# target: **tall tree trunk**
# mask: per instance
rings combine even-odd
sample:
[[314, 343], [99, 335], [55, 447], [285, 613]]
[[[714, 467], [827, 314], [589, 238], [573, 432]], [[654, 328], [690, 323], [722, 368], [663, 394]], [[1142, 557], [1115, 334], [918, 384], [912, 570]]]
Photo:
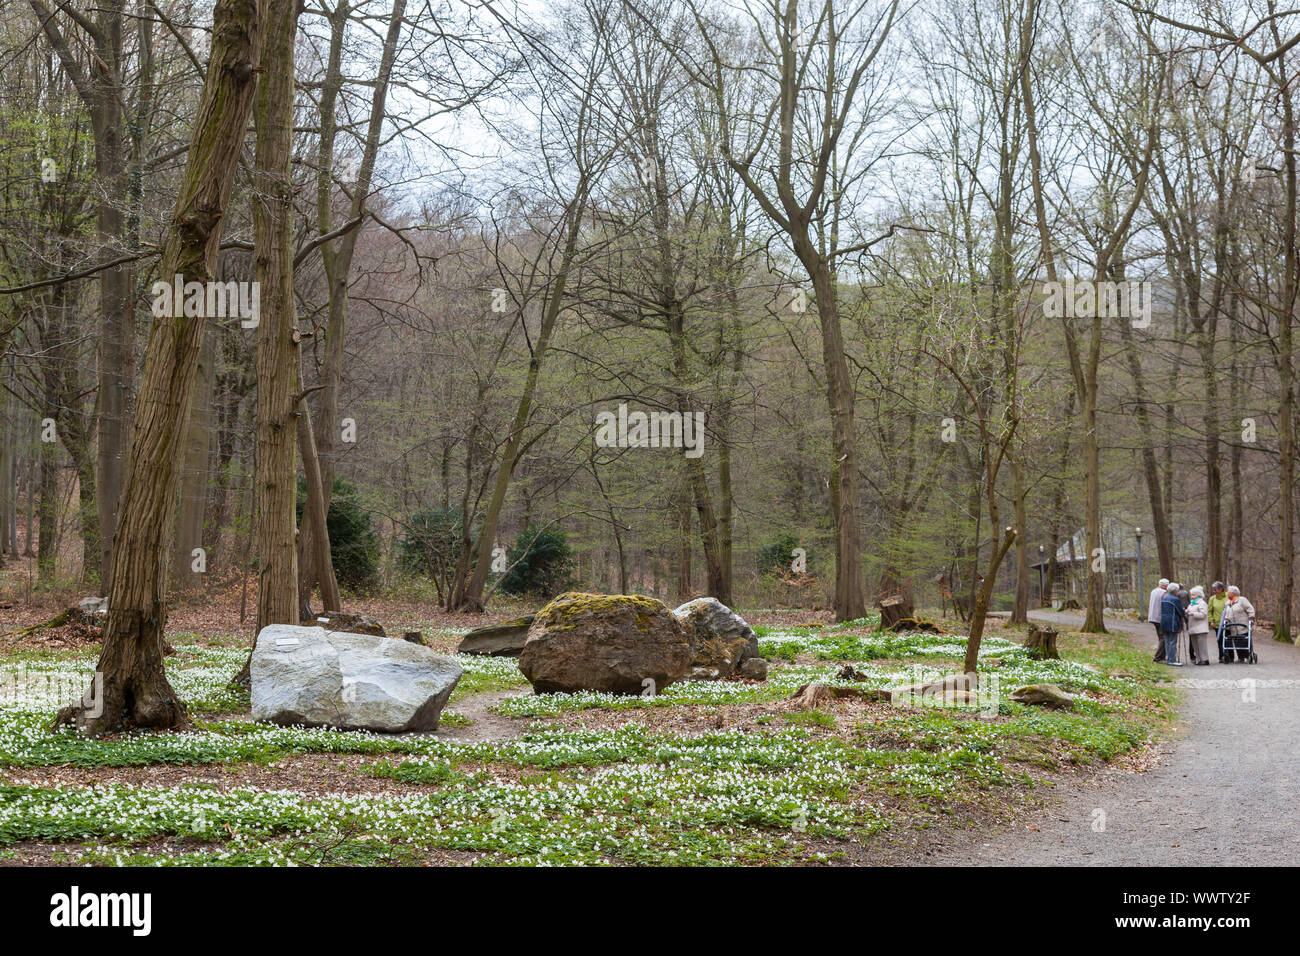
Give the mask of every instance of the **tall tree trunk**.
[[[29, 3], [85, 106], [91, 122], [96, 178], [96, 231], [100, 257], [109, 261], [118, 255], [124, 239], [129, 182], [126, 167], [124, 108], [126, 101], [122, 40], [125, 0], [103, 0], [95, 5], [93, 21], [83, 13], [77, 25], [87, 36], [76, 46], [85, 46], [91, 55], [83, 57], [60, 29], [52, 11], [40, 0]], [[128, 398], [134, 377], [134, 271], [129, 264], [118, 264], [99, 271], [99, 332], [98, 339], [97, 446], [98, 538], [101, 552], [94, 565], [107, 578], [110, 572], [112, 545], [124, 467], [123, 453], [130, 439]]]
[[[1242, 580], [1242, 565], [1244, 541], [1244, 515], [1242, 461], [1242, 445], [1239, 432], [1237, 438], [1232, 442], [1230, 451], [1231, 515], [1229, 523], [1231, 540], [1227, 571], [1228, 577], [1220, 579], [1228, 583], [1236, 583]], [[1229, 346], [1231, 358], [1228, 376], [1229, 388], [1229, 408], [1241, 409], [1241, 386], [1239, 378], [1238, 351], [1240, 346], [1238, 332], [1238, 319], [1239, 297], [1233, 292], [1230, 308], [1229, 325], [1230, 329]], [[1241, 426], [1239, 421], [1234, 423], [1234, 428]], [[1233, 288], [1237, 287], [1234, 281]]]
[[722, 426], [724, 430], [719, 437], [719, 463], [718, 467], [719, 503], [718, 528], [719, 553], [723, 585], [722, 590], [729, 596], [728, 605], [734, 597], [734, 578], [733, 539], [734, 535], [733, 512], [734, 503], [731, 474], [731, 451], [729, 439], [728, 421], [724, 419]]
[[57, 532], [59, 496], [58, 481], [58, 444], [51, 442], [41, 441], [39, 453], [39, 519], [38, 526], [39, 542], [37, 554], [38, 581], [44, 586], [53, 586], [57, 564], [58, 536]]
[[[325, 331], [319, 419], [314, 428], [314, 444], [319, 463], [324, 510], [328, 513], [338, 457], [339, 399], [345, 351], [351, 266], [360, 229], [359, 225], [338, 239], [321, 244], [328, 294], [328, 318]], [[317, 227], [322, 236], [333, 231], [335, 112], [338, 95], [342, 88], [341, 54], [351, 5], [345, 0], [340, 0], [331, 18], [331, 46], [321, 98], [321, 134], [318, 148]], [[373, 93], [370, 113], [357, 180], [353, 186], [350, 221], [357, 221], [365, 215], [386, 112], [386, 99], [408, 0], [393, 0]], [[313, 555], [329, 552], [328, 540], [323, 549], [314, 540], [321, 532], [308, 522], [303, 531], [299, 558], [305, 558], [300, 589], [309, 596], [324, 566]], [[321, 584], [337, 593], [337, 581]]]
[[[323, 490], [318, 457], [314, 443], [309, 411], [304, 400], [296, 413], [298, 437], [306, 479], [306, 502], [304, 510], [304, 517], [310, 514], [309, 524], [319, 532], [313, 536], [316, 550], [312, 557], [313, 564], [318, 568], [322, 595], [322, 606], [325, 611], [342, 611], [342, 605], [330, 551], [330, 540], [327, 532], [321, 534], [327, 527], [326, 497]], [[303, 604], [304, 619], [310, 615], [310, 608]]]
[[1023, 468], [1019, 455], [1014, 453], [1009, 462], [1012, 472], [1013, 511], [1019, 532], [1016, 537], [1016, 576], [1011, 621], [1015, 623], [1027, 623], [1028, 613], [1030, 595], [1030, 558], [1027, 529], [1028, 521], [1026, 502], [1027, 490], [1024, 483]]
[[200, 579], [193, 569], [194, 560], [193, 551], [197, 548], [206, 548], [207, 543], [204, 539], [204, 518], [208, 485], [209, 445], [212, 428], [212, 394], [214, 351], [214, 338], [210, 328], [204, 335], [192, 393], [188, 427], [184, 445], [175, 547], [173, 553], [172, 582], [180, 593], [185, 593], [198, 585]]
[[293, 290], [292, 199], [291, 157], [293, 128], [294, 54], [298, 0], [267, 0], [265, 58], [267, 72], [259, 85], [255, 110], [256, 144], [253, 211], [255, 268], [260, 286], [260, 318], [258, 348], [257, 438], [259, 471], [257, 545], [259, 580], [257, 632], [270, 624], [299, 624], [296, 535], [296, 488], [297, 408], [299, 384], [298, 334]]
[[[1280, 91], [1284, 114], [1284, 146], [1283, 150], [1285, 199], [1283, 308], [1278, 312], [1279, 333], [1276, 360], [1279, 378], [1279, 399], [1278, 416], [1280, 467], [1279, 475], [1281, 530], [1278, 546], [1281, 582], [1274, 635], [1277, 640], [1292, 640], [1292, 608], [1295, 582], [1294, 527], [1294, 492], [1295, 488], [1293, 324], [1297, 300], [1300, 296], [1300, 251], [1297, 247], [1297, 216], [1298, 196], [1295, 117], [1293, 94], [1289, 81]], [[1282, 76], [1289, 77], [1283, 48], [1279, 46], [1278, 70]], [[1278, 30], [1275, 22], [1272, 27], [1274, 39], [1278, 40]]]
[[1134, 405], [1134, 414], [1139, 427], [1144, 478], [1146, 484], [1158, 554], [1159, 571], [1165, 575], [1173, 573], [1173, 535], [1165, 508], [1160, 473], [1156, 457], [1155, 443], [1146, 401], [1147, 389], [1142, 366], [1135, 346], [1133, 333], [1128, 323], [1120, 322], [1119, 327], [1125, 350], [1129, 372], [1137, 399]]
[[[55, 723], [75, 723], [83, 732], [101, 734], [132, 726], [174, 730], [188, 725], [185, 707], [168, 684], [163, 665], [164, 634], [167, 617], [167, 571], [189, 400], [204, 330], [203, 317], [156, 317], [151, 330], [114, 546], [106, 625], [98, 668], [103, 688], [95, 707], [74, 704], [61, 710]], [[208, 70], [174, 213], [165, 238], [161, 275], [180, 273], [193, 280], [210, 280], [221, 237], [222, 217], [227, 207], [253, 100], [262, 26], [262, 8], [256, 0], [216, 0]]]
[[675, 503], [677, 534], [676, 593], [679, 604], [690, 600], [693, 595], [692, 578], [692, 552], [691, 537], [692, 513], [691, 509], [689, 483], [684, 481], [678, 498]]
[[836, 621], [855, 620], [865, 616], [866, 610], [862, 579], [857, 492], [857, 446], [854, 416], [855, 397], [844, 348], [836, 294], [827, 262], [807, 245], [800, 256], [812, 277], [822, 335], [823, 359], [827, 374], [827, 397], [831, 418], [836, 489], [834, 518], [836, 533], [836, 572], [834, 609]]
[[1105, 572], [1097, 562], [1104, 557], [1101, 538], [1100, 459], [1096, 407], [1097, 395], [1095, 374], [1081, 396], [1085, 479], [1085, 553], [1087, 595], [1085, 619], [1081, 630], [1086, 633], [1105, 633], [1103, 610], [1105, 605]]
[[[3, 563], [3, 556], [7, 555], [12, 558], [17, 556], [17, 451], [18, 431], [14, 408], [15, 403], [7, 388], [0, 388], [0, 567]], [[0, 368], [8, 381], [12, 374], [11, 363], [6, 363]]]

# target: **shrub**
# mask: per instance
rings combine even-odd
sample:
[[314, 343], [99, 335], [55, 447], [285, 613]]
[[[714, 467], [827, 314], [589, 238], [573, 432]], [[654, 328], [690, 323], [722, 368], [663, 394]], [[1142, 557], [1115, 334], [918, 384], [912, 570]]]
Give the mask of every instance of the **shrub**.
[[406, 532], [397, 543], [398, 566], [404, 573], [438, 578], [455, 566], [460, 557], [462, 548], [462, 524], [459, 509], [428, 508], [413, 513], [406, 525]]
[[[783, 532], [760, 548], [758, 556], [758, 570], [761, 575], [773, 572], [783, 575], [791, 570], [792, 552], [799, 547], [799, 540], [793, 533]], [[810, 554], [805, 557], [810, 566], [812, 558]]]
[[498, 587], [503, 593], [517, 595], [527, 594], [550, 598], [568, 588], [572, 579], [571, 554], [565, 533], [553, 527], [538, 529], [528, 526], [517, 538], [507, 556], [507, 570]]
[[[330, 539], [332, 563], [339, 585], [354, 591], [365, 591], [377, 588], [379, 581], [380, 539], [373, 527], [370, 513], [362, 506], [358, 491], [352, 483], [337, 477], [334, 481], [331, 501], [327, 516], [327, 529]], [[296, 514], [301, 527], [307, 490], [305, 478], [299, 476]]]

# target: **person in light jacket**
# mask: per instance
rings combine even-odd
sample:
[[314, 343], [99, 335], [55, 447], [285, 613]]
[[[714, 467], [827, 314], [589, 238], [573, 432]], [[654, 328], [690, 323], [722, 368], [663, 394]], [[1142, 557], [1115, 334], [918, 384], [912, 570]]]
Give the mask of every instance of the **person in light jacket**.
[[1168, 591], [1161, 602], [1161, 629], [1165, 647], [1165, 663], [1170, 666], [1184, 666], [1184, 662], [1178, 659], [1178, 641], [1186, 622], [1186, 615], [1178, 593], [1180, 588], [1179, 584], [1171, 582], [1168, 587]]
[[[1227, 601], [1224, 607], [1222, 620], [1226, 624], [1253, 624], [1255, 620], [1255, 609], [1249, 600], [1242, 596], [1237, 586], [1229, 586], [1227, 590]], [[1245, 650], [1244, 646], [1238, 646], [1235, 653], [1236, 659], [1244, 661], [1249, 658], [1249, 652]], [[1225, 662], [1230, 662], [1233, 656], [1233, 651], [1225, 651]], [[1244, 645], [1244, 641], [1236, 641], [1236, 645]]]
[[1148, 607], [1148, 620], [1154, 627], [1157, 639], [1157, 646], [1152, 662], [1163, 662], [1165, 658], [1165, 646], [1161, 626], [1161, 602], [1166, 594], [1169, 583], [1169, 578], [1161, 578], [1157, 587], [1150, 592]]
[[1186, 611], [1189, 637], [1193, 659], [1197, 665], [1208, 665], [1209, 627], [1209, 611], [1203, 588], [1197, 585], [1190, 590], [1190, 601]]

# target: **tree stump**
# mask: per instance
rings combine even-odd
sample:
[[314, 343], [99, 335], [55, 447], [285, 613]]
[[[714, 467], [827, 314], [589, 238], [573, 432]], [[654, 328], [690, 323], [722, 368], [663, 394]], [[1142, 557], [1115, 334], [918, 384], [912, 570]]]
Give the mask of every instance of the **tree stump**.
[[1024, 647], [1028, 649], [1031, 657], [1037, 660], [1060, 659], [1056, 644], [1059, 632], [1055, 629], [1031, 623], [1028, 636], [1023, 643]]
[[914, 607], [909, 597], [899, 594], [884, 597], [877, 602], [877, 607], [881, 613], [881, 629], [891, 629], [901, 621], [914, 617]]

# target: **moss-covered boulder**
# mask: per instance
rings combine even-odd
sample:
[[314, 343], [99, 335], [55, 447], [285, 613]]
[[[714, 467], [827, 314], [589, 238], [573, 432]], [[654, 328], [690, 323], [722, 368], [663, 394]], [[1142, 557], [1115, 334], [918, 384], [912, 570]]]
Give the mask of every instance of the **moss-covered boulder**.
[[608, 595], [566, 592], [553, 600], [535, 616], [520, 655], [519, 668], [537, 692], [568, 692], [584, 690], [623, 694], [654, 693], [686, 675], [691, 663], [691, 644], [673, 612], [659, 600], [639, 595]]

